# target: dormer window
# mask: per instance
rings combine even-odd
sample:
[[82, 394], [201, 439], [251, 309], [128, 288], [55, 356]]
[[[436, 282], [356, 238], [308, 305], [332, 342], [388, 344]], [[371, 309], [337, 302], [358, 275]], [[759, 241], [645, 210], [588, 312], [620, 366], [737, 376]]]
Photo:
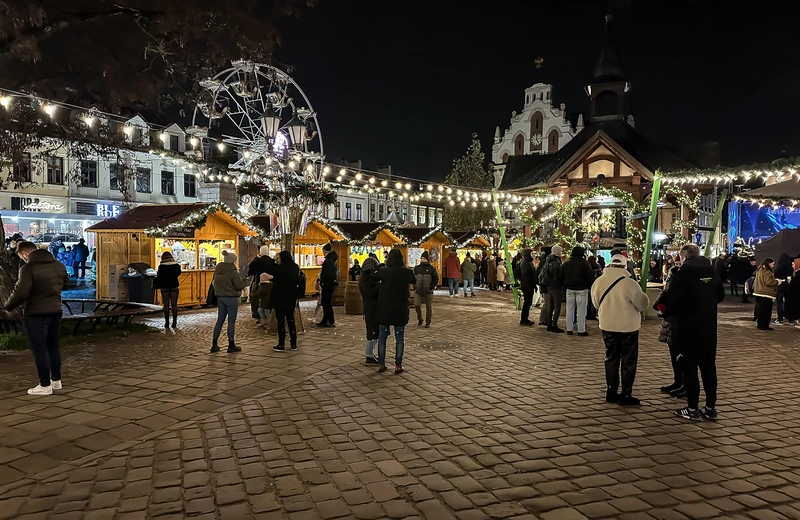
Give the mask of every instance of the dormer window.
[[179, 151], [179, 136], [177, 135], [169, 135], [169, 149], [172, 151]]

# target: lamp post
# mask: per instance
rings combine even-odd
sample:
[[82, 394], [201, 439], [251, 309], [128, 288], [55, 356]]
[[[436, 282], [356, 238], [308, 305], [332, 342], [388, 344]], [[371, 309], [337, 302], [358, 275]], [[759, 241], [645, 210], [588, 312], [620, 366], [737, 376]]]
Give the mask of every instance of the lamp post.
[[305, 142], [305, 124], [298, 118], [297, 112], [294, 112], [291, 120], [287, 122], [284, 128], [287, 130], [291, 139], [293, 147], [298, 150], [304, 148]]

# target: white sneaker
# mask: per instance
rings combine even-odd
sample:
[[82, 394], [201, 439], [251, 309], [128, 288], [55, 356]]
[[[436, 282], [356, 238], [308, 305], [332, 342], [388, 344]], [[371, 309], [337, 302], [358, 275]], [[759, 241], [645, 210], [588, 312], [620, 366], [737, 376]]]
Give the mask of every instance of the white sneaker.
[[62, 384], [60, 380], [52, 380], [51, 382], [51, 386], [53, 390], [61, 390], [62, 388]]
[[47, 387], [42, 387], [41, 385], [37, 385], [37, 386], [28, 390], [27, 393], [30, 395], [52, 395], [53, 391], [52, 385]]

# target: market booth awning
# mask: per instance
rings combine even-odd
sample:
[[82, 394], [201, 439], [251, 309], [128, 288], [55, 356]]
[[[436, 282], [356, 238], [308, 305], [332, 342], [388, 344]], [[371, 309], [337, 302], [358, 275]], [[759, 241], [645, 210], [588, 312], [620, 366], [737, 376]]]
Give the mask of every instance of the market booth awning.
[[437, 270], [439, 274], [440, 282], [443, 278], [442, 272], [443, 262], [443, 257], [447, 254], [443, 251], [451, 249], [455, 244], [451, 237], [440, 226], [432, 228], [428, 227], [397, 227], [396, 232], [404, 241], [404, 245], [407, 266], [412, 268], [419, 263], [419, 259], [423, 251], [428, 251], [429, 255], [429, 261]]
[[[90, 227], [85, 231], [96, 233], [97, 285], [97, 298], [124, 300], [136, 297], [128, 292], [129, 287], [122, 276], [131, 263], [144, 263], [156, 269], [163, 253], [169, 251], [181, 265], [183, 272], [180, 278], [179, 305], [193, 305], [205, 303], [206, 294], [216, 266], [222, 259], [222, 251], [232, 251], [240, 255], [242, 238], [260, 236], [261, 231], [240, 217], [223, 203], [195, 203], [191, 204], [141, 205], [130, 209], [117, 217], [105, 220]], [[160, 304], [160, 294], [155, 294], [155, 302]], [[240, 258], [240, 268], [247, 261]]]
[[486, 236], [476, 231], [453, 231], [448, 233], [457, 247], [469, 250], [483, 250], [491, 247], [491, 243]]
[[355, 259], [362, 263], [371, 253], [375, 254], [380, 262], [385, 262], [388, 252], [393, 248], [404, 244], [404, 239], [397, 234], [393, 225], [389, 223], [344, 222], [335, 224], [335, 229], [343, 235], [348, 246], [348, 256], [349, 266]]

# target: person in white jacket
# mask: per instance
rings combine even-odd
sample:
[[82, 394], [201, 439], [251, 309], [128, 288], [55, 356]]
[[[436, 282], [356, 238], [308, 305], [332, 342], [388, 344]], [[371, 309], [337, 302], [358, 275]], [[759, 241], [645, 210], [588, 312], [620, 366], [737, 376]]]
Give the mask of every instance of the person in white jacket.
[[[591, 286], [591, 299], [598, 312], [598, 318], [606, 349], [605, 368], [607, 387], [606, 402], [618, 402], [622, 405], [639, 405], [641, 401], [631, 395], [636, 374], [638, 359], [638, 339], [641, 322], [641, 313], [645, 311], [649, 305], [649, 299], [627, 270], [627, 259], [621, 255], [615, 255], [603, 273]], [[622, 375], [621, 394], [617, 392], [620, 385], [620, 370]]]

